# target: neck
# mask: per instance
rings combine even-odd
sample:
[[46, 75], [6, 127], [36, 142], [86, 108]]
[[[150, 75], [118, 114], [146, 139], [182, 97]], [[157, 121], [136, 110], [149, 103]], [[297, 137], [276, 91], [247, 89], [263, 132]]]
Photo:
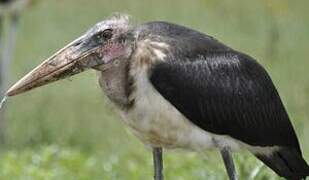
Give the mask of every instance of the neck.
[[130, 77], [129, 72], [130, 64], [129, 66], [129, 61], [126, 59], [119, 59], [111, 63], [109, 68], [99, 70], [99, 83], [105, 94], [118, 108], [125, 110], [130, 109], [134, 103], [134, 99], [130, 99], [130, 96], [133, 90], [133, 79]]

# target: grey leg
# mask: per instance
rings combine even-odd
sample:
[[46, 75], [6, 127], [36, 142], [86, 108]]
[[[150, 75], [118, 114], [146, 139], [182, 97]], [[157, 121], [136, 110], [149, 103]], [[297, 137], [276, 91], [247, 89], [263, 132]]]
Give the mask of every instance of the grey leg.
[[163, 161], [162, 152], [162, 148], [158, 148], [157, 147], [153, 148], [153, 154], [154, 170], [154, 180], [162, 180], [164, 179], [163, 172]]
[[235, 180], [239, 179], [237, 177], [235, 166], [233, 162], [232, 156], [229, 148], [222, 148], [220, 151], [226, 168], [228, 175], [230, 179], [231, 180]]

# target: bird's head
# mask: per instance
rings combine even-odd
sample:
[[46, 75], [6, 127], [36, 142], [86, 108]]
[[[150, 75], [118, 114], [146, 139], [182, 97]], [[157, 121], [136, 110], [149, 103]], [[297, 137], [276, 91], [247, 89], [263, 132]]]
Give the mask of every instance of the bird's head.
[[7, 91], [7, 96], [13, 96], [40, 86], [77, 74], [91, 68], [95, 69], [99, 67], [107, 65], [120, 58], [128, 58], [133, 50], [135, 42], [135, 38], [133, 33], [131, 33], [131, 28], [128, 21], [128, 16], [117, 14], [106, 20], [98, 23], [84, 34], [60, 50], [42, 63], [22, 78]]

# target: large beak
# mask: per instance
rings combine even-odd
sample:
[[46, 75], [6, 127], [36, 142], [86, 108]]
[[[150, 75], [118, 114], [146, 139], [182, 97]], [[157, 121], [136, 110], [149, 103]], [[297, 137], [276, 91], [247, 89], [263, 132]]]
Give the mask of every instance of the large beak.
[[101, 64], [101, 63], [96, 52], [99, 47], [94, 47], [89, 45], [89, 43], [84, 43], [86, 39], [84, 35], [69, 44], [60, 50], [42, 63], [33, 70], [26, 75], [11, 87], [7, 92], [7, 96], [13, 96], [30, 90], [37, 87], [74, 75], [84, 71], [85, 70], [90, 68]]

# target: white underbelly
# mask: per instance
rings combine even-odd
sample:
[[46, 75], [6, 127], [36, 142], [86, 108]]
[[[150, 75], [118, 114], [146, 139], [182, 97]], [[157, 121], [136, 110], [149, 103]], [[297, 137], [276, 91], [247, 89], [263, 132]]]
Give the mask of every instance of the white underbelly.
[[216, 135], [201, 129], [192, 123], [185, 117], [173, 106], [159, 94], [147, 80], [139, 85], [143, 87], [135, 88], [139, 90], [135, 94], [135, 103], [133, 108], [127, 112], [122, 112], [123, 118], [125, 122], [136, 136], [144, 143], [153, 147], [176, 148], [180, 148], [198, 151], [224, 146], [228, 146], [233, 150], [239, 149], [241, 144], [237, 141], [227, 136]]

